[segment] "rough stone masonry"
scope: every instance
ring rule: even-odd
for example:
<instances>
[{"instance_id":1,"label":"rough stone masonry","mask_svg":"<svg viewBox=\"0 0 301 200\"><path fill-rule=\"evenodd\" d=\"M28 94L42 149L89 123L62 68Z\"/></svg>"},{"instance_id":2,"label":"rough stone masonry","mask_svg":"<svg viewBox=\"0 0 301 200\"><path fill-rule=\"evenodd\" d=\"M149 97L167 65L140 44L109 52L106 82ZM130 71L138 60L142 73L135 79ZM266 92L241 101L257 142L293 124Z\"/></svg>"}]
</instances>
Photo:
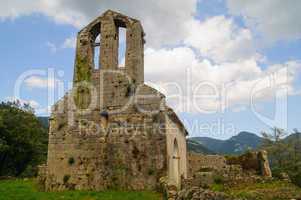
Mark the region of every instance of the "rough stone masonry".
<instances>
[{"instance_id":1,"label":"rough stone masonry","mask_svg":"<svg viewBox=\"0 0 301 200\"><path fill-rule=\"evenodd\" d=\"M74 72L73 88L58 102L53 106L50 120L48 157L47 164L40 167L39 178L47 191L59 191L72 189L81 190L127 189L132 190L154 189L158 186L160 177L168 177L168 183L180 187L181 179L187 177L186 142L187 131L172 109L165 104L165 96L153 88L144 84L144 31L139 21L110 10L93 21L78 33ZM118 60L120 28L126 28L126 39L125 66L121 68ZM94 61L97 46L100 48L99 60ZM99 42L95 41L97 37L101 38Z\"/></svg>"}]
</instances>

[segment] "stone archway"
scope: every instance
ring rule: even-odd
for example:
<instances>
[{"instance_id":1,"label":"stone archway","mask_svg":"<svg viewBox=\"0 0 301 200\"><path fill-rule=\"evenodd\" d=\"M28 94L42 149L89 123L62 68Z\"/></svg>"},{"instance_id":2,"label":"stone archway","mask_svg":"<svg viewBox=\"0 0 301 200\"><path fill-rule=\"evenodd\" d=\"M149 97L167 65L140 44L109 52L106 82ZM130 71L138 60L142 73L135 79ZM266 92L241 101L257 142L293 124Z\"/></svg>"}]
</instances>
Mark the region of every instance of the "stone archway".
<instances>
[{"instance_id":1,"label":"stone archway","mask_svg":"<svg viewBox=\"0 0 301 200\"><path fill-rule=\"evenodd\" d=\"M180 173L180 156L178 143L176 138L174 141L173 148L172 167L171 165L172 173L172 180L173 180L175 185L178 187L180 187L180 180L181 182Z\"/></svg>"}]
</instances>

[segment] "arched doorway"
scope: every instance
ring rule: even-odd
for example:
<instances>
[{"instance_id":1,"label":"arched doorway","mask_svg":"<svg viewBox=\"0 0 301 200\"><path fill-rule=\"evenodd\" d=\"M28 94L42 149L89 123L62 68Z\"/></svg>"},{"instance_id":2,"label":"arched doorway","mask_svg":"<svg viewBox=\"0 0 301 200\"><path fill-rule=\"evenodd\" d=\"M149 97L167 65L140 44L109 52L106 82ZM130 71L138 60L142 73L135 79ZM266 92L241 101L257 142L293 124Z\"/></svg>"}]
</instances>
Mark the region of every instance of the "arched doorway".
<instances>
[{"instance_id":1,"label":"arched doorway","mask_svg":"<svg viewBox=\"0 0 301 200\"><path fill-rule=\"evenodd\" d=\"M174 184L178 187L180 187L180 159L179 148L178 143L176 138L174 141L173 151L172 164L171 169L172 167L172 178L174 182Z\"/></svg>"}]
</instances>

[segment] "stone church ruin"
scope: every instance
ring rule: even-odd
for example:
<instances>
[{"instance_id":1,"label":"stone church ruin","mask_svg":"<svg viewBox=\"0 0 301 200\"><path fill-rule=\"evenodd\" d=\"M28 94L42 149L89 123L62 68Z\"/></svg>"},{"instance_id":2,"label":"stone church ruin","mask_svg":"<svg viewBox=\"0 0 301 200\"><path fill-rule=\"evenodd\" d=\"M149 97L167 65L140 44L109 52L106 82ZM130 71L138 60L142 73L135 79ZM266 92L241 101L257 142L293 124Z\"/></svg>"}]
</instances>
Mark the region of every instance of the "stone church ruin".
<instances>
[{"instance_id":1,"label":"stone church ruin","mask_svg":"<svg viewBox=\"0 0 301 200\"><path fill-rule=\"evenodd\" d=\"M109 10L96 19L78 33L74 71L73 89L53 106L50 121L48 155L47 164L40 167L40 177L47 191L59 191L71 189L82 190L96 190L115 189L140 190L157 188L160 177L168 177L168 182L179 187L182 179L187 177L186 144L187 131L173 110L166 105L164 95L144 83L144 32L140 21ZM120 27L126 29L125 66L120 68L118 56ZM94 61L97 46L99 49L99 60Z\"/></svg>"}]
</instances>

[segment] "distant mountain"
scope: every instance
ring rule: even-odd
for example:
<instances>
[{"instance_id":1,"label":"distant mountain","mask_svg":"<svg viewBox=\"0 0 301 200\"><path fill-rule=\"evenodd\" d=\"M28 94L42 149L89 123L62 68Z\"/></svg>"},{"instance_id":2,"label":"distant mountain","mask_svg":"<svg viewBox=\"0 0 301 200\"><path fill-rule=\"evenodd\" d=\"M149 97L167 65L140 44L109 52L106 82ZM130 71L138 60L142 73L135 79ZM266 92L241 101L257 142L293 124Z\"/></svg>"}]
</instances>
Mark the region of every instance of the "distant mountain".
<instances>
[{"instance_id":1,"label":"distant mountain","mask_svg":"<svg viewBox=\"0 0 301 200\"><path fill-rule=\"evenodd\" d=\"M190 140L188 137L187 142L187 148L189 152L199 153L204 154L216 154L216 153L210 150L198 142L193 140Z\"/></svg>"},{"instance_id":2,"label":"distant mountain","mask_svg":"<svg viewBox=\"0 0 301 200\"><path fill-rule=\"evenodd\" d=\"M256 149L260 146L262 142L262 138L253 133L247 132L240 132L238 135L234 136L227 140L220 140L207 137L197 137L191 138L188 140L196 142L200 144L211 151L220 154L240 154L250 149L251 150Z\"/></svg>"},{"instance_id":3,"label":"distant mountain","mask_svg":"<svg viewBox=\"0 0 301 200\"><path fill-rule=\"evenodd\" d=\"M293 142L300 141L301 139L301 133L294 133L290 135L285 138L284 137L284 141L289 142Z\"/></svg>"}]
</instances>

